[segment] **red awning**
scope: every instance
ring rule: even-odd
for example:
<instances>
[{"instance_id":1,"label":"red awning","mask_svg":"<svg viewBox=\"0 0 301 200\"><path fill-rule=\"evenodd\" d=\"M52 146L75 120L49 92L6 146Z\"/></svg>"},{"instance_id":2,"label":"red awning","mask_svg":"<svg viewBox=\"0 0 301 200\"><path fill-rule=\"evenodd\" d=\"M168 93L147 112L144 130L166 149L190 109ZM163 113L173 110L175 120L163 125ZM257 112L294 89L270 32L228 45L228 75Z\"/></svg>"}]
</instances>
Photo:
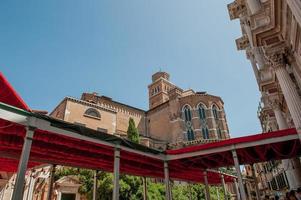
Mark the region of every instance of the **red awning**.
<instances>
[{"instance_id":1,"label":"red awning","mask_svg":"<svg viewBox=\"0 0 301 200\"><path fill-rule=\"evenodd\" d=\"M114 147L91 142L72 137L68 137L60 134L39 129L35 130L28 168L47 163L84 168L95 169L111 172L113 171L114 157ZM21 154L24 138L26 131L24 126L13 122L0 119L0 171L16 171L19 158ZM126 174L159 178L164 178L164 174L163 161L143 154L131 152L132 151L121 150L120 172ZM182 166L174 166L170 168L170 179L196 182L204 182L202 169L197 166L188 169ZM8 104L25 110L30 111L28 107L0 72L0 87L6 91L0 94L0 102ZM208 180L210 184L221 184L221 178L219 173L208 171ZM224 175L226 182L233 182L233 176Z\"/></svg>"},{"instance_id":2,"label":"red awning","mask_svg":"<svg viewBox=\"0 0 301 200\"><path fill-rule=\"evenodd\" d=\"M238 138L207 144L194 146L176 150L170 150L159 154L166 157L169 161L170 179L196 182L204 182L203 173L202 169L217 169L218 167L233 166L233 161L231 151L234 147L237 152L239 160L241 164L248 164L265 161L290 158L300 156L301 150L300 143L295 128L281 131ZM63 132L70 126L81 127L65 122L59 122L64 127L56 130L62 131L50 131L42 128L35 130L30 156L29 167L31 167L45 163L101 170L112 172L114 160L114 146L108 143L97 142L102 140L91 135L92 140L86 140L88 136L82 137L81 133L70 131L74 134L68 136ZM164 178L163 159L156 156L150 156L153 151L142 146L140 149L131 148L130 142L125 142L130 144L121 150L120 171L121 173L134 175L160 178ZM25 133L25 126L0 118L0 170L9 171L15 171L22 149ZM5 89L6 93L0 93L0 102L8 104L29 111L28 107L17 94L2 75L0 73L0 87ZM208 171L208 180L210 184L221 184L221 178L219 173ZM55 122L54 118L41 116L42 119L50 123ZM225 175L225 182L232 182L234 177ZM95 134L104 134L102 133L83 128L84 132L89 131Z\"/></svg>"},{"instance_id":3,"label":"red awning","mask_svg":"<svg viewBox=\"0 0 301 200\"><path fill-rule=\"evenodd\" d=\"M254 135L230 139L218 142L210 143L201 145L193 146L175 150L168 150L167 154L170 158L170 165L184 165L188 168L190 166L198 166L202 168L216 168L234 165L232 154L234 146L237 153L238 159L240 164L251 164L265 161L286 159L296 157L301 155L301 148L300 141L298 137L296 129L292 129L282 130L278 131Z\"/></svg>"},{"instance_id":4,"label":"red awning","mask_svg":"<svg viewBox=\"0 0 301 200\"><path fill-rule=\"evenodd\" d=\"M0 72L0 102L7 103L5 104L11 105L24 110L30 111L29 107L26 104L23 100L13 88L9 82L7 80L4 75Z\"/></svg>"},{"instance_id":5,"label":"red awning","mask_svg":"<svg viewBox=\"0 0 301 200\"><path fill-rule=\"evenodd\" d=\"M110 172L113 172L114 154L114 148L112 147L64 136L58 134L36 129L31 149L29 166L32 167L44 163L59 164L59 165L93 169L97 169ZM4 163L0 161L0 169L4 171L14 171L17 167L17 161L21 154L25 129L22 125L15 124L1 119L0 122L0 154L4 158L9 158L12 160L8 163ZM164 179L164 173L163 162L162 160L122 150L121 153L120 168L120 172L133 175L160 178ZM170 165L170 179L195 182L204 182L203 176L201 168L197 166L191 167L188 169L181 165ZM214 172L209 172L208 175L210 184L219 184L221 179L219 174ZM233 176L225 176L226 182L233 182Z\"/></svg>"}]
</instances>

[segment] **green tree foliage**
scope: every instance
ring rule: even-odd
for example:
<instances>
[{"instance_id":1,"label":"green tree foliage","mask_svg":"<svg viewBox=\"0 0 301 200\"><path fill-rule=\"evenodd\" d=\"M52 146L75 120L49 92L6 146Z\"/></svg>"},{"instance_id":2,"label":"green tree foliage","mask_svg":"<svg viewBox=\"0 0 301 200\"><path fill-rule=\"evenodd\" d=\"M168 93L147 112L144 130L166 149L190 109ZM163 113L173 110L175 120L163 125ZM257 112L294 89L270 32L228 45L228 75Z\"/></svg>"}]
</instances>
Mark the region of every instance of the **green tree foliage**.
<instances>
[{"instance_id":1,"label":"green tree foliage","mask_svg":"<svg viewBox=\"0 0 301 200\"><path fill-rule=\"evenodd\" d=\"M164 184L160 183L157 183L153 181L148 180L147 183L147 191L148 189L147 194L148 200L165 200L165 188Z\"/></svg>"},{"instance_id":2,"label":"green tree foliage","mask_svg":"<svg viewBox=\"0 0 301 200\"><path fill-rule=\"evenodd\" d=\"M174 200L196 200L205 199L205 186L200 184L187 184L183 183L185 184L174 184L172 189L173 197ZM220 199L224 199L224 195L220 187L210 187L210 199L214 200L218 200L218 196L219 198Z\"/></svg>"},{"instance_id":3,"label":"green tree foliage","mask_svg":"<svg viewBox=\"0 0 301 200\"><path fill-rule=\"evenodd\" d=\"M92 190L93 186L93 171L91 170L86 169L82 169L67 167L64 167L57 169L54 176L55 180L57 180L65 176L76 176L82 185L79 189L79 193L82 194L86 194L90 192Z\"/></svg>"},{"instance_id":4,"label":"green tree foliage","mask_svg":"<svg viewBox=\"0 0 301 200\"><path fill-rule=\"evenodd\" d=\"M134 121L133 118L130 118L129 121L129 123L127 131L127 138L131 141L138 143L139 143L139 134L138 129L137 129Z\"/></svg>"},{"instance_id":5,"label":"green tree foliage","mask_svg":"<svg viewBox=\"0 0 301 200\"><path fill-rule=\"evenodd\" d=\"M55 177L55 181L64 176L68 176L72 175L76 176L82 185L79 189L79 193L86 196L88 200L92 200L93 188L93 180L94 172L93 170L73 168L69 167L63 167L56 170ZM140 177L131 176L127 175L121 175L120 180L120 199L125 200L139 200L143 199L143 186L142 181ZM194 200L205 199L204 189L204 185L198 184L192 184L178 183L176 182L171 184L172 186L172 194L174 200ZM113 185L113 175L110 173L102 172L97 173L97 200L108 200L112 199ZM147 192L148 200L165 200L165 185L162 183L158 183L153 180L155 179L147 179ZM210 187L210 191L211 199L216 200L218 199L217 190L219 190L219 198L223 199L224 195L221 188Z\"/></svg>"},{"instance_id":6,"label":"green tree foliage","mask_svg":"<svg viewBox=\"0 0 301 200\"><path fill-rule=\"evenodd\" d=\"M181 184L174 184L172 188L173 198L175 200L194 200L205 199L204 188L204 186L199 184L187 184L183 183Z\"/></svg>"}]
</instances>

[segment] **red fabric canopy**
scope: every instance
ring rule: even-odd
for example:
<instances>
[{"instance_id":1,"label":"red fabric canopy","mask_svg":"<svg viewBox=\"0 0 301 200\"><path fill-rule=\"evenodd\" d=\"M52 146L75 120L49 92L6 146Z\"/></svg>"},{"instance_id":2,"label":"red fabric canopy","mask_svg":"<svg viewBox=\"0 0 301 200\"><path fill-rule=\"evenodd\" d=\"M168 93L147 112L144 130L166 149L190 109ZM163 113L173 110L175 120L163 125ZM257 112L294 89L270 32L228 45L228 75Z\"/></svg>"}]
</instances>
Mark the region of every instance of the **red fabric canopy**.
<instances>
[{"instance_id":1,"label":"red fabric canopy","mask_svg":"<svg viewBox=\"0 0 301 200\"><path fill-rule=\"evenodd\" d=\"M297 136L297 132L295 128L291 129L283 130L278 131L254 135L230 139L218 142L210 143L201 145L193 146L175 150L168 150L166 155L173 155L171 156L187 154L211 150L215 150L215 152L202 155L193 156L172 160L169 165L177 165L181 164L187 167L192 166L198 166L202 168L216 168L234 165L232 154L232 146L237 145L236 150L238 158L240 164L250 164L272 160L278 160L291 158L296 157L301 155L301 148L300 141L298 137L288 140L279 142L279 141L272 142L273 139L293 135ZM260 141L267 140L268 138L272 141L267 144L260 144ZM258 144L249 146L247 144L251 144L258 141ZM245 143L247 147L239 148L239 145L244 145ZM230 147L225 150L219 148L220 147Z\"/></svg>"},{"instance_id":2,"label":"red fabric canopy","mask_svg":"<svg viewBox=\"0 0 301 200\"><path fill-rule=\"evenodd\" d=\"M37 166L43 163L56 164L67 166L95 169L112 172L114 161L114 147L78 139L74 137L68 137L61 134L44 130L36 129L34 136L30 156L29 167ZM297 134L295 129L286 130L263 134L231 139L224 141L194 146L176 150L169 150L164 153L168 156L176 158L169 160L170 179L196 182L204 182L203 172L202 169L213 169L226 166L233 166L233 162L231 149L219 150L222 147L238 146L244 144L251 144L269 139L284 137ZM270 160L282 159L300 156L301 150L299 138L295 138L279 142L272 142L266 145L260 145L260 143L240 148L236 148L240 164L248 164ZM15 171L22 149L25 133L25 126L1 119L0 120L0 170L7 171ZM121 149L120 168L121 173L134 175L160 178L164 178L163 160L151 157L137 151L135 153ZM1 89L0 97L0 101L25 110L30 110L28 107L13 89L1 73L0 75L0 87L5 89L5 94ZM208 171L208 180L210 184L221 184L221 178L219 173ZM232 182L234 177L225 175L225 182ZM196 155L195 153L212 150L211 153ZM182 157L186 154L193 154L190 156ZM178 158L175 156L183 156Z\"/></svg>"},{"instance_id":3,"label":"red fabric canopy","mask_svg":"<svg viewBox=\"0 0 301 200\"><path fill-rule=\"evenodd\" d=\"M35 132L31 149L30 158L28 166L30 168L45 163L93 169L98 169L111 172L113 171L114 157L114 151L113 147L94 143L78 139L71 137L67 137L59 134L37 129ZM7 171L12 172L16 171L24 140L25 132L25 126L1 119L0 120L0 171ZM159 178L164 178L164 174L163 161L137 153L121 150L120 172L127 174ZM25 110L30 111L29 107L23 101L1 73L0 74L0 85L2 93L0 93L0 102L8 104ZM170 179L197 182L204 182L202 170L197 166L188 169L180 165L170 167ZM221 178L219 173L208 171L208 180L210 184L221 184ZM233 182L233 176L224 175L226 182Z\"/></svg>"},{"instance_id":4,"label":"red fabric canopy","mask_svg":"<svg viewBox=\"0 0 301 200\"><path fill-rule=\"evenodd\" d=\"M36 130L35 133L31 149L29 167L45 163L57 164L61 165L93 169L99 169L105 171L112 172L114 160L114 151L113 147L103 145L77 139L41 130ZM0 122L0 154L5 158L15 158L6 164L5 161L0 160L0 170L7 171L14 171L17 167L17 161L21 154L25 129L22 125L15 124L1 119ZM121 153L120 168L120 172L133 175L160 178L164 178L164 174L163 161L161 160L122 150ZM170 179L196 182L204 182L203 176L201 168L197 166L191 167L188 169L181 165L172 165L170 168ZM214 172L208 172L209 184L220 184L221 178L219 174ZM233 177L231 176L225 176L225 182L233 182Z\"/></svg>"},{"instance_id":5,"label":"red fabric canopy","mask_svg":"<svg viewBox=\"0 0 301 200\"><path fill-rule=\"evenodd\" d=\"M17 107L25 110L30 111L29 107L26 104L18 94L13 88L2 73L0 71L0 98L1 102Z\"/></svg>"}]
</instances>

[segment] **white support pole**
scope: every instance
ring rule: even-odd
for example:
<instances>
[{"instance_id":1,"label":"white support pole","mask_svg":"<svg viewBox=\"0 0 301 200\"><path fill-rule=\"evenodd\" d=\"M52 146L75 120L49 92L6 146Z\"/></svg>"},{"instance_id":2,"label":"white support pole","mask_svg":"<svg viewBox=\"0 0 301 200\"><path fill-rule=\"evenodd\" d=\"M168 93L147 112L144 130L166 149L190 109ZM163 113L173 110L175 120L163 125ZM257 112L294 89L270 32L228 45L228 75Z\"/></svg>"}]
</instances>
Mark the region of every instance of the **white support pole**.
<instances>
[{"instance_id":1,"label":"white support pole","mask_svg":"<svg viewBox=\"0 0 301 200\"><path fill-rule=\"evenodd\" d=\"M29 194L31 191L31 184L34 171L35 170L31 170L30 172L29 179L28 187L25 200L28 200Z\"/></svg>"},{"instance_id":2,"label":"white support pole","mask_svg":"<svg viewBox=\"0 0 301 200\"><path fill-rule=\"evenodd\" d=\"M225 175L221 174L221 179L222 187L224 195L224 199L227 200L228 199L227 196L226 187L225 183L224 176Z\"/></svg>"},{"instance_id":3,"label":"white support pole","mask_svg":"<svg viewBox=\"0 0 301 200\"><path fill-rule=\"evenodd\" d=\"M48 187L47 200L51 200L52 195L53 191L54 176L56 168L56 165L52 165L51 169L50 170Z\"/></svg>"},{"instance_id":4,"label":"white support pole","mask_svg":"<svg viewBox=\"0 0 301 200\"><path fill-rule=\"evenodd\" d=\"M143 200L147 200L147 182L146 177L142 177L143 183Z\"/></svg>"},{"instance_id":5,"label":"white support pole","mask_svg":"<svg viewBox=\"0 0 301 200\"><path fill-rule=\"evenodd\" d=\"M255 165L251 164L252 175L254 180L255 187L256 197L257 200L260 200L260 192L258 187L258 183L255 172L254 166Z\"/></svg>"},{"instance_id":6,"label":"white support pole","mask_svg":"<svg viewBox=\"0 0 301 200\"><path fill-rule=\"evenodd\" d=\"M243 183L240 167L237 155L236 150L232 150L232 153L235 166L237 174L239 187L241 198L241 199L245 200L246 198L247 200L246 195Z\"/></svg>"},{"instance_id":7,"label":"white support pole","mask_svg":"<svg viewBox=\"0 0 301 200\"><path fill-rule=\"evenodd\" d=\"M119 180L120 164L120 149L118 145L116 148L115 146L114 157L114 173L113 188L114 186L113 191L113 200L119 200Z\"/></svg>"},{"instance_id":8,"label":"white support pole","mask_svg":"<svg viewBox=\"0 0 301 200\"><path fill-rule=\"evenodd\" d=\"M31 127L27 127L26 136L25 135L22 151L21 156L19 162L17 174L15 183L15 187L13 191L12 198L12 200L19 200L23 199L23 193L25 177L27 166L29 159L32 142L33 137L35 128Z\"/></svg>"},{"instance_id":9,"label":"white support pole","mask_svg":"<svg viewBox=\"0 0 301 200\"><path fill-rule=\"evenodd\" d=\"M219 189L220 188L216 187L217 196L217 200L220 200Z\"/></svg>"},{"instance_id":10,"label":"white support pole","mask_svg":"<svg viewBox=\"0 0 301 200\"><path fill-rule=\"evenodd\" d=\"M205 187L205 194L206 200L210 200L210 194L208 180L207 174L207 170L206 169L203 173L204 177Z\"/></svg>"},{"instance_id":11,"label":"white support pole","mask_svg":"<svg viewBox=\"0 0 301 200\"><path fill-rule=\"evenodd\" d=\"M166 200L171 200L171 195L170 186L169 177L169 173L168 162L166 161L164 161L164 168L165 184L165 194Z\"/></svg>"},{"instance_id":12,"label":"white support pole","mask_svg":"<svg viewBox=\"0 0 301 200\"><path fill-rule=\"evenodd\" d=\"M94 172L93 188L93 200L96 200L97 198L97 175L98 171L96 169Z\"/></svg>"},{"instance_id":13,"label":"white support pole","mask_svg":"<svg viewBox=\"0 0 301 200\"><path fill-rule=\"evenodd\" d=\"M241 197L240 196L238 184L236 179L234 179L235 190L236 192L237 200L241 200Z\"/></svg>"}]
</instances>

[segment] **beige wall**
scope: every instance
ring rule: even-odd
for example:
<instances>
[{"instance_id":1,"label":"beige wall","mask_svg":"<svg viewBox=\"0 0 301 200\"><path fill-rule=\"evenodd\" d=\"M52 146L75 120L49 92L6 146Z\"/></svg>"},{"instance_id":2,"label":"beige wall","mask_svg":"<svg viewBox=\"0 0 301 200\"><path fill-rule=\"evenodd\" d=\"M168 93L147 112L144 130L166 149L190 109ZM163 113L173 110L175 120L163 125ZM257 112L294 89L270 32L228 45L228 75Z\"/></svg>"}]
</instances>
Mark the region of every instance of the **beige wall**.
<instances>
[{"instance_id":1,"label":"beige wall","mask_svg":"<svg viewBox=\"0 0 301 200\"><path fill-rule=\"evenodd\" d=\"M141 110L132 108L132 107L124 105L125 104L118 104L117 102L113 102L108 100L101 99L99 103L102 105L102 104L109 105L111 109L113 109L116 113L116 133L125 135L127 131L130 117L131 118L133 118L140 134L144 135L146 134L145 127L145 112Z\"/></svg>"},{"instance_id":2,"label":"beige wall","mask_svg":"<svg viewBox=\"0 0 301 200\"><path fill-rule=\"evenodd\" d=\"M132 118L134 119L136 127L137 127L140 134L145 135L145 128L144 119L144 115L131 115L127 113L119 112L117 112L117 127L116 131L117 133L121 133L126 134L128 127L129 123L129 119Z\"/></svg>"},{"instance_id":3,"label":"beige wall","mask_svg":"<svg viewBox=\"0 0 301 200\"><path fill-rule=\"evenodd\" d=\"M74 100L69 98L65 98L55 109L50 115L53 117L64 120L68 122L85 124L89 128L96 129L100 128L105 129L111 134L116 133L119 135L126 135L130 118L133 118L138 129L140 134L145 135L146 133L145 126L145 113L142 111L133 109L133 108L122 105L118 105L114 102L111 102L106 100L102 100L99 104L95 104L87 102L80 100ZM84 115L85 111L91 107L95 109L100 113L101 117L100 119L90 117Z\"/></svg>"},{"instance_id":4,"label":"beige wall","mask_svg":"<svg viewBox=\"0 0 301 200\"><path fill-rule=\"evenodd\" d=\"M105 129L111 134L115 133L116 125L116 113L102 109L93 108L95 109L100 113L101 117L100 119L92 118L84 115L85 111L89 108L91 108L91 106L85 105L75 102L68 100L66 105L65 118L64 120L73 123L75 123L73 122L85 124L88 128L96 129L100 128Z\"/></svg>"}]
</instances>

